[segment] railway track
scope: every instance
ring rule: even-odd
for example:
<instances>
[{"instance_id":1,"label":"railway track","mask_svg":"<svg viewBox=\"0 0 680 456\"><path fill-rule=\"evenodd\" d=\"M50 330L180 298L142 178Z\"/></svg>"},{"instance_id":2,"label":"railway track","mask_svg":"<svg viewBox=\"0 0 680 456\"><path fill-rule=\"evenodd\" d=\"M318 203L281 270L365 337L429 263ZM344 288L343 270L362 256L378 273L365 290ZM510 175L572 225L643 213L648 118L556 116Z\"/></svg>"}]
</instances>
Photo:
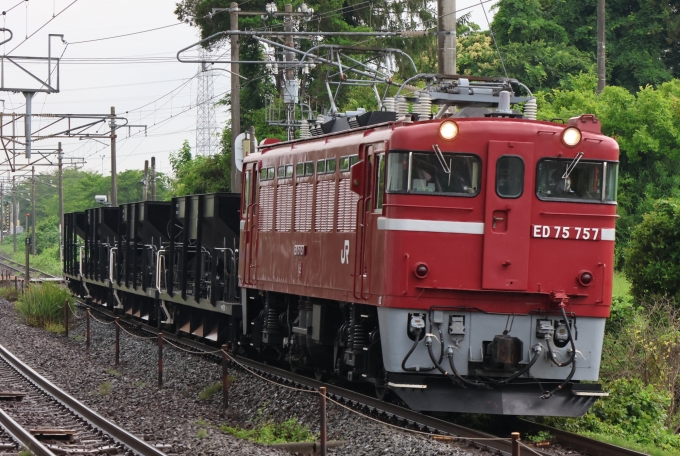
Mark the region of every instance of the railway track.
<instances>
[{"instance_id":1,"label":"railway track","mask_svg":"<svg viewBox=\"0 0 680 456\"><path fill-rule=\"evenodd\" d=\"M16 276L23 276L25 273L25 268L24 263L18 262L0 254L0 264L4 266L4 268L14 272ZM29 271L31 274L31 280L45 281L46 280L63 282L63 278L53 275L29 266Z\"/></svg>"},{"instance_id":2,"label":"railway track","mask_svg":"<svg viewBox=\"0 0 680 456\"><path fill-rule=\"evenodd\" d=\"M17 448L25 448L37 456L50 456L68 454L106 455L121 454L133 454L143 456L164 456L163 452L117 426L96 413L57 387L44 377L33 370L0 344L0 445Z\"/></svg>"},{"instance_id":3,"label":"railway track","mask_svg":"<svg viewBox=\"0 0 680 456\"><path fill-rule=\"evenodd\" d=\"M396 424L402 427L421 431L430 432L434 435L457 437L463 442L467 442L475 447L488 450L495 454L508 456L512 454L511 442L507 440L490 440L498 437L481 431L456 424L411 410L331 383L326 383L249 359L232 354L238 368L238 363L275 382L316 390L322 386L326 387L328 396L337 401L354 408L362 413L381 420L389 424ZM554 436L557 443L590 456L645 456L645 454L528 421L520 420L523 433L535 435L540 431L548 431ZM146 333L158 334L158 329L115 313L96 305L78 301L81 306L88 308L110 318L119 317L133 328ZM192 349L205 351L207 356L215 356L208 353L215 351L215 347L193 340L163 332L163 337ZM534 453L543 456L549 456L553 453L532 447ZM522 450L524 454L532 454L527 450Z\"/></svg>"}]
</instances>

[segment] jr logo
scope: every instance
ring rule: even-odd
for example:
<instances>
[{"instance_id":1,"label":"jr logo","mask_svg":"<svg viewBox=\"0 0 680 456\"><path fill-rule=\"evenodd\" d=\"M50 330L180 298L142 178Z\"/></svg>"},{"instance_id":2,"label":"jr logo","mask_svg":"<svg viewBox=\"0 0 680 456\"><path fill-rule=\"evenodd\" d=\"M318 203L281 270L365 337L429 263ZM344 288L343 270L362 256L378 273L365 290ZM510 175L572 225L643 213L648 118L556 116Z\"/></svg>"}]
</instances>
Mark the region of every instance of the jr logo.
<instances>
[{"instance_id":1,"label":"jr logo","mask_svg":"<svg viewBox=\"0 0 680 456\"><path fill-rule=\"evenodd\" d=\"M343 249L341 251L341 264L349 264L349 258L350 242L349 240L345 240Z\"/></svg>"}]
</instances>

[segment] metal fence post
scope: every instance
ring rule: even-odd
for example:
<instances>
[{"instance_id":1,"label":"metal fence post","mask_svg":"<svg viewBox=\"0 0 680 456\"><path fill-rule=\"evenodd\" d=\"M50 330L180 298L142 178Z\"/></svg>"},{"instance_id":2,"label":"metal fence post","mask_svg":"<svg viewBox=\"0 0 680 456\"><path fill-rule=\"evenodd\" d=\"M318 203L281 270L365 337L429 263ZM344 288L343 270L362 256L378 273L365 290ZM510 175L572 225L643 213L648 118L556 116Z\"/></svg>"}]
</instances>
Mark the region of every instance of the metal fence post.
<instances>
[{"instance_id":1,"label":"metal fence post","mask_svg":"<svg viewBox=\"0 0 680 456\"><path fill-rule=\"evenodd\" d=\"M89 350L91 345L91 341L90 320L90 310L91 309L87 308L86 327L86 349Z\"/></svg>"},{"instance_id":2,"label":"metal fence post","mask_svg":"<svg viewBox=\"0 0 680 456\"><path fill-rule=\"evenodd\" d=\"M516 432L512 432L514 433L511 433L512 443L512 456L520 456L520 433Z\"/></svg>"},{"instance_id":3,"label":"metal fence post","mask_svg":"<svg viewBox=\"0 0 680 456\"><path fill-rule=\"evenodd\" d=\"M115 365L119 365L120 349L120 317L116 317L115 322Z\"/></svg>"},{"instance_id":4,"label":"metal fence post","mask_svg":"<svg viewBox=\"0 0 680 456\"><path fill-rule=\"evenodd\" d=\"M158 334L158 389L163 388L163 335L161 331Z\"/></svg>"},{"instance_id":5,"label":"metal fence post","mask_svg":"<svg viewBox=\"0 0 680 456\"><path fill-rule=\"evenodd\" d=\"M319 387L320 403L320 456L327 456L327 433L326 410L326 387Z\"/></svg>"},{"instance_id":6,"label":"metal fence post","mask_svg":"<svg viewBox=\"0 0 680 456\"><path fill-rule=\"evenodd\" d=\"M69 332L69 311L70 311L69 307L69 303L68 299L65 300L64 311L64 320L65 332L65 336L68 340Z\"/></svg>"}]
</instances>

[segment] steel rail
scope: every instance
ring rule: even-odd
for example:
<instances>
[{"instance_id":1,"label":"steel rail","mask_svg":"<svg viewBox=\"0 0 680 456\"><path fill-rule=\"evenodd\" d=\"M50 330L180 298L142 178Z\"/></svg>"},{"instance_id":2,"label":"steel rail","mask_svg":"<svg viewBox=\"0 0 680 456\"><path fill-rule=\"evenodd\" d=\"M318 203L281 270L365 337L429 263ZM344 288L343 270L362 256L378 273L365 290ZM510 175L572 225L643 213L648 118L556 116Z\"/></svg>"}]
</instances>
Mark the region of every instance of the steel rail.
<instances>
[{"instance_id":1,"label":"steel rail","mask_svg":"<svg viewBox=\"0 0 680 456\"><path fill-rule=\"evenodd\" d=\"M286 381L315 390L322 386L326 387L328 396L332 397L338 400L348 402L354 406L359 405L367 408L369 412L375 411L384 413L390 418L405 421L410 425L419 426L429 431L437 432L461 438L462 443L468 442L482 448L503 456L511 456L512 452L511 442L507 439L503 440L486 440L488 439L501 438L484 432L445 421L372 397L328 383L321 382L313 379L236 355L229 354L235 361L259 373L271 376L276 383L282 383ZM127 316L121 316L103 307L76 300L81 305L111 318L120 317L124 321L136 328L154 334L160 333L159 329L135 320L128 320ZM208 356L215 351L215 347L195 341L163 332L163 337L180 344L199 350L205 351ZM549 456L549 453L538 450L539 455Z\"/></svg>"},{"instance_id":2,"label":"steel rail","mask_svg":"<svg viewBox=\"0 0 680 456\"><path fill-rule=\"evenodd\" d=\"M124 446L142 456L166 456L164 453L103 417L57 387L13 355L4 346L0 345L0 357L9 365L39 389L55 399L74 413Z\"/></svg>"},{"instance_id":3,"label":"steel rail","mask_svg":"<svg viewBox=\"0 0 680 456\"><path fill-rule=\"evenodd\" d=\"M31 453L37 456L57 456L40 442L27 430L21 426L8 415L7 413L0 409L0 425L9 435L13 439L22 446L31 451Z\"/></svg>"},{"instance_id":4,"label":"steel rail","mask_svg":"<svg viewBox=\"0 0 680 456\"><path fill-rule=\"evenodd\" d=\"M25 268L23 263L15 261L10 258L3 256L5 255L0 255L0 265L3 265L10 269L23 274ZM45 272L29 266L29 269L33 272L51 278L60 278L59 276L55 276L51 274Z\"/></svg>"},{"instance_id":5,"label":"steel rail","mask_svg":"<svg viewBox=\"0 0 680 456\"><path fill-rule=\"evenodd\" d=\"M538 431L543 431L548 432L561 444L579 451L585 452L590 456L646 456L648 454L628 449L611 444L572 433L541 424L522 419L519 420L530 429L532 433L538 433Z\"/></svg>"}]
</instances>

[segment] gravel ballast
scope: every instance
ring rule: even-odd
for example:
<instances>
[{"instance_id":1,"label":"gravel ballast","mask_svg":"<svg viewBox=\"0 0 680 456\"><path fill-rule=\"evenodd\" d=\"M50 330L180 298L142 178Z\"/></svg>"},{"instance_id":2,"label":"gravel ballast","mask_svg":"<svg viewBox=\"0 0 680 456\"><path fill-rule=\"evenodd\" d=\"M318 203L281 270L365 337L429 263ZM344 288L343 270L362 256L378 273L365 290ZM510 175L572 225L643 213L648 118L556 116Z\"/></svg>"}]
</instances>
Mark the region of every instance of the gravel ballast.
<instances>
[{"instance_id":1,"label":"gravel ballast","mask_svg":"<svg viewBox=\"0 0 680 456\"><path fill-rule=\"evenodd\" d=\"M230 388L230 407L226 420L221 414L221 392L206 400L198 400L199 392L221 380L221 366L207 357L190 354L166 344L163 352L164 388L157 389L157 339L142 339L121 331L120 366L115 366L114 325L91 321L92 347L86 352L85 333L85 313L81 311L67 342L64 336L27 326L20 321L12 304L0 299L0 343L44 376L107 418L151 443L167 445L164 450L167 454L186 455L280 455L288 453L234 437L218 429L224 424L246 428L268 421L279 422L294 418L317 434L319 430L318 396L277 385L239 369L230 369L229 375L236 377ZM491 453L470 447L437 442L428 437L389 427L328 401L328 439L348 441L346 445L329 451L330 455L431 455L476 456ZM577 454L557 450L554 454Z\"/></svg>"}]
</instances>

